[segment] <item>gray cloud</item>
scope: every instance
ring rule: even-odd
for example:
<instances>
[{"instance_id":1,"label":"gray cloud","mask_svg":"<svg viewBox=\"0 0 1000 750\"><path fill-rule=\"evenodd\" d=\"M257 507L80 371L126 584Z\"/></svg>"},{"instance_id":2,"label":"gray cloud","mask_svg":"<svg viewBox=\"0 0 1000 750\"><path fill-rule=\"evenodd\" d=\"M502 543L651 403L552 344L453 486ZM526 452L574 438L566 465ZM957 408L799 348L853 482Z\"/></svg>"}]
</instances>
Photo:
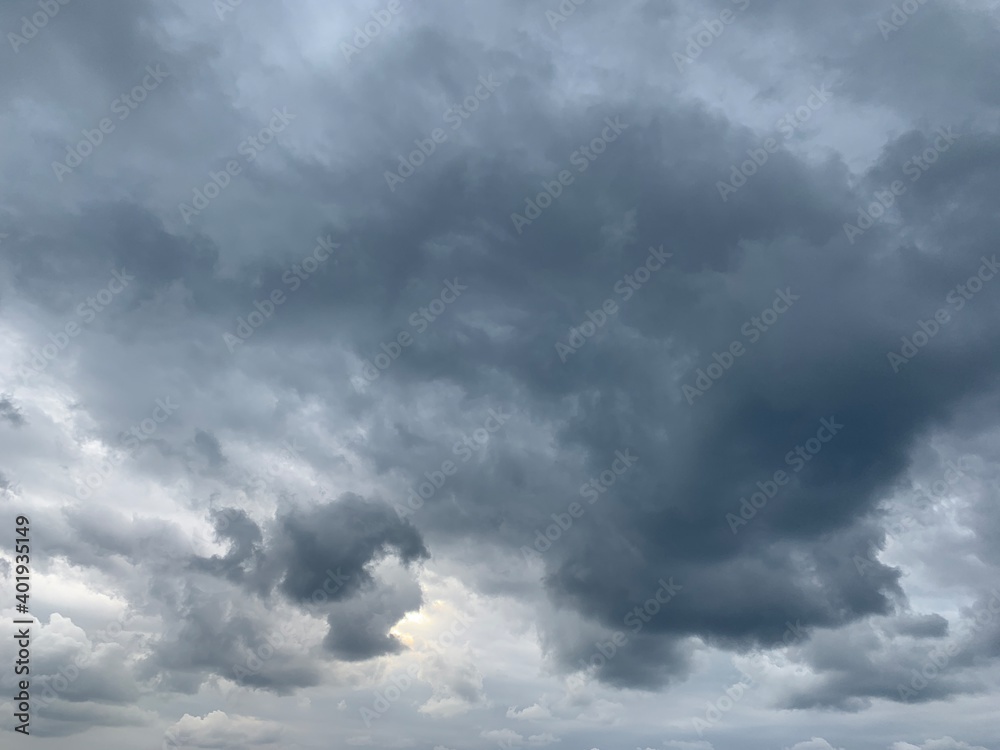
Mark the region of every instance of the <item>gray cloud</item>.
<instances>
[{"instance_id":1,"label":"gray cloud","mask_svg":"<svg viewBox=\"0 0 1000 750\"><path fill-rule=\"evenodd\" d=\"M957 711L929 712L953 700L964 712L961 741L987 745L976 701L995 695L996 621L976 624L995 586L1000 515L995 509L998 303L992 275L1000 182L995 22L989 3L911 3L914 12L886 33L893 9L854 1L813 7L770 1L497 4L482 8L113 2L60 8L22 47L6 49L4 168L21 177L0 201L3 488L16 476L23 488L4 499L35 528L35 574L65 581L64 604L39 596L37 616L71 618L106 668L82 678L51 707L49 732L139 726L154 716L193 747L388 741L390 726L417 743L463 747L461 740L430 735L428 716L448 717L448 730L486 746L506 719L506 699L558 709L555 683L583 671L591 696L570 716L575 723L532 727L523 738L557 736L554 746L701 742L680 718L650 715L639 692L668 692L676 703L717 692L717 663L760 651L805 671L743 701L707 738L714 748L797 746L799 719L812 721L832 747L888 748L895 728L919 717L924 737L940 736ZM344 721L338 733L318 732L313 708L374 687L398 665L418 662L425 677L372 729ZM432 662L420 646L440 620L430 612L497 606L458 665ZM947 457L973 456L972 469L899 527L900 505L944 475ZM129 614L131 635L101 644L86 638L107 617L108 599ZM955 645L947 666L912 697L900 693L936 650ZM133 451L122 438L153 419L157 399L174 398L179 408ZM781 716L780 733L746 740L749 710L797 709ZM666 578L683 590L649 619L628 620ZM0 29L17 34L38 3L12 3L0 10ZM257 693L302 712L301 728L279 734L276 716ZM790 134L781 132L817 86L831 92ZM170 74L131 106L124 100L157 64ZM615 716L633 728L614 737L579 716ZM639 457L629 470L604 481L617 451ZM628 640L600 665L590 660L620 630ZM276 624L284 612L297 634L274 645ZM390 190L386 172L411 162L414 172ZM274 138L261 134L276 110L290 114ZM719 184L744 171L747 181L722 200ZM642 281L655 247L671 255ZM90 151L61 176L52 162ZM499 82L488 98L475 93L483 77ZM498 430L486 429L488 414L510 414Z\"/></svg>"}]
</instances>

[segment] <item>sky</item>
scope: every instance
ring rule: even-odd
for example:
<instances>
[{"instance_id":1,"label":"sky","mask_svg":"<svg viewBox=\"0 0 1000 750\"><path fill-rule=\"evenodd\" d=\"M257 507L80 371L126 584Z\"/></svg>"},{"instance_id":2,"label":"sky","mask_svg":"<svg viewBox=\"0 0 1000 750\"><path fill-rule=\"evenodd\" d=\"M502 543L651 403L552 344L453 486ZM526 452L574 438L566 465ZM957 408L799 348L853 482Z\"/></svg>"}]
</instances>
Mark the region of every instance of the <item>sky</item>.
<instances>
[{"instance_id":1,"label":"sky","mask_svg":"<svg viewBox=\"0 0 1000 750\"><path fill-rule=\"evenodd\" d=\"M0 6L0 124L0 475L0 729L40 749L298 750L355 747L449 750L1000 750L1000 386L1000 212L1000 3L994 0L804 3L787 0L498 0L477 3L349 0L12 0ZM30 735L17 737L17 539L22 515L30 527Z\"/></svg>"}]
</instances>

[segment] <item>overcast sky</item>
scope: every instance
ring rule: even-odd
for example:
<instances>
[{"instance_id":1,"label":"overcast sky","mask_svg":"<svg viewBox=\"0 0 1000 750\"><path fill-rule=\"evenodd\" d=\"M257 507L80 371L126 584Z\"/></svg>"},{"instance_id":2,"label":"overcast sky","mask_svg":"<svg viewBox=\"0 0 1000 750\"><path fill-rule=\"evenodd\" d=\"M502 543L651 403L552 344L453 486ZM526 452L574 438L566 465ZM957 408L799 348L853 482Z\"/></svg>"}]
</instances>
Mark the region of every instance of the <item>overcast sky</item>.
<instances>
[{"instance_id":1,"label":"overcast sky","mask_svg":"<svg viewBox=\"0 0 1000 750\"><path fill-rule=\"evenodd\" d=\"M31 518L32 723L37 748L284 750L360 747L430 750L998 750L1000 746L1000 380L1000 4L995 0L837 0L507 0L417 3L413 0L11 0L0 7L0 161L5 179L0 200L0 622L0 728L13 733L14 517Z\"/></svg>"}]
</instances>

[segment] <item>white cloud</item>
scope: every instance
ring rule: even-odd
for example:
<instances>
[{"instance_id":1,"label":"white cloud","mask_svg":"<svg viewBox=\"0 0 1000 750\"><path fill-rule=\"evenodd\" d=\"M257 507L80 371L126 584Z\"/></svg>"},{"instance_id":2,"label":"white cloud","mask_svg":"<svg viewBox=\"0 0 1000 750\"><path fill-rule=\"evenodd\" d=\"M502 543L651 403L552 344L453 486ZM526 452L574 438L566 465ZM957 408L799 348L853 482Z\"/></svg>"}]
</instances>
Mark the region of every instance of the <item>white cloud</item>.
<instances>
[{"instance_id":1,"label":"white cloud","mask_svg":"<svg viewBox=\"0 0 1000 750\"><path fill-rule=\"evenodd\" d=\"M282 728L279 724L246 716L235 715L231 716L221 711L214 711L203 717L197 717L186 714L168 730L167 736L179 747L192 748L207 748L233 750L247 746L264 746L276 743L281 739Z\"/></svg>"},{"instance_id":2,"label":"white cloud","mask_svg":"<svg viewBox=\"0 0 1000 750\"><path fill-rule=\"evenodd\" d=\"M551 718L552 715L548 708L542 706L536 703L519 711L513 707L509 707L506 714L507 718L527 720L535 720Z\"/></svg>"}]
</instances>

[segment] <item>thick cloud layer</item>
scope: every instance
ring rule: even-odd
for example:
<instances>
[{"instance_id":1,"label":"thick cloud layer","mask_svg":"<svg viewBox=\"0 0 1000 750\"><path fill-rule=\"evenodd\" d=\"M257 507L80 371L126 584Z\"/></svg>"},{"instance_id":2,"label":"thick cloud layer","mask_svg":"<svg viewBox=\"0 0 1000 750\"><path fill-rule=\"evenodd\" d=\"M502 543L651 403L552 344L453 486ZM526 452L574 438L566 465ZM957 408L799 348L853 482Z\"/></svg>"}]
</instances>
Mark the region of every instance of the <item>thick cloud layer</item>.
<instances>
[{"instance_id":1,"label":"thick cloud layer","mask_svg":"<svg viewBox=\"0 0 1000 750\"><path fill-rule=\"evenodd\" d=\"M16 2L0 10L6 41L3 168L15 178L0 200L0 505L32 517L39 680L55 681L82 654L93 662L37 712L38 734L105 746L316 747L336 743L432 747L537 746L943 750L994 746L998 617L997 409L1000 146L995 2L803 5L775 0L504 3L449 8L390 2L268 4L112 1L100 5ZM14 550L5 547L0 574L12 582Z\"/></svg>"}]
</instances>

